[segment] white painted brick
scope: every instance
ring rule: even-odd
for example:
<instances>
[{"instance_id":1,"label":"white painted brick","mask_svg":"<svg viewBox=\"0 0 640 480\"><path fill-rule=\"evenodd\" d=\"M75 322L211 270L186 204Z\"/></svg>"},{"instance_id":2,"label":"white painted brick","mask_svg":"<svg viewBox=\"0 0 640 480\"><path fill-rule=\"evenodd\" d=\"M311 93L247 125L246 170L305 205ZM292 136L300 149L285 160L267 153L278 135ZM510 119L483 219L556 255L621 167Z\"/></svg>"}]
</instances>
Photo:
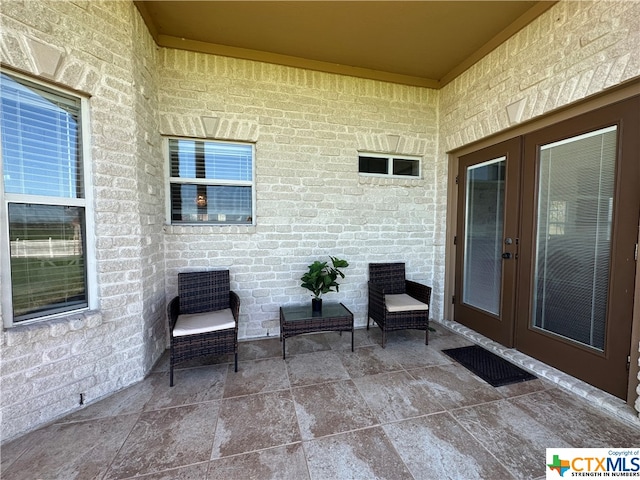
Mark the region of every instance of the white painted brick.
<instances>
[{"instance_id":1,"label":"white painted brick","mask_svg":"<svg viewBox=\"0 0 640 480\"><path fill-rule=\"evenodd\" d=\"M104 394L139 379L143 368L149 369L164 349L155 342L144 343L142 332L157 324L157 315L150 312L164 309L164 296L156 293L164 290L164 266L162 262L162 242L142 242L141 238L161 238L162 230L163 206L157 199L146 200L137 192L139 184L153 192L164 192L163 166L157 129L154 125L156 106L154 73L147 70L150 65L155 69L156 49L135 7L129 2L72 2L38 2L25 9L20 2L3 3L2 61L27 71L32 68L29 51L21 40L26 24L29 37L64 53L56 82L91 94L91 137L95 192L98 265L102 312L73 315L47 323L25 326L3 333L2 378L3 386L20 378L29 378L23 386L14 383L16 393L37 384L39 389L28 400L2 402L2 439L10 438L77 407L79 389L91 389ZM91 375L97 368L106 372L119 356L120 340L134 343L136 348L130 364L114 374ZM154 260L153 268L138 269L144 257ZM23 355L25 347L39 351L39 355ZM72 364L77 366L72 376L67 375ZM143 139L144 149L137 147L138 138ZM131 327L137 335L122 334ZM108 287L110 275L112 281L120 287ZM76 25L78 30L68 31L68 25ZM105 319L124 322L104 324ZM139 270L136 276L127 275L134 269ZM141 298L154 299L143 304ZM144 100L137 100L136 95L144 95ZM136 112L133 107L137 102L140 107Z\"/></svg>"},{"instance_id":2,"label":"white painted brick","mask_svg":"<svg viewBox=\"0 0 640 480\"><path fill-rule=\"evenodd\" d=\"M367 263L373 261L406 261L408 276L434 285L433 318L442 318L447 167L446 151L510 127L504 107L523 99L522 122L640 75L639 30L632 24L640 9L638 2L560 2L440 91L418 88L156 47L134 5L128 2L3 2L2 63L30 72L36 63L26 37L63 54L54 81L91 95L91 133L100 311L66 317L47 324L23 326L2 334L1 380L13 393L2 393L2 439L11 438L77 408L78 393L85 393L90 402L139 380L155 362L165 346L165 299L176 295L178 271L230 268L233 288L241 296L240 338L278 335L278 305L310 301L299 280L309 262L336 254L351 263L339 293L326 297L347 303L354 313L357 325L365 325ZM164 164L160 134L256 142L257 226L164 226ZM423 155L423 179L399 180L358 177L357 152L363 150ZM217 118L206 130L203 117ZM73 374L57 377L62 366ZM42 390L30 396L37 381ZM30 395L27 402L14 392Z\"/></svg>"}]
</instances>

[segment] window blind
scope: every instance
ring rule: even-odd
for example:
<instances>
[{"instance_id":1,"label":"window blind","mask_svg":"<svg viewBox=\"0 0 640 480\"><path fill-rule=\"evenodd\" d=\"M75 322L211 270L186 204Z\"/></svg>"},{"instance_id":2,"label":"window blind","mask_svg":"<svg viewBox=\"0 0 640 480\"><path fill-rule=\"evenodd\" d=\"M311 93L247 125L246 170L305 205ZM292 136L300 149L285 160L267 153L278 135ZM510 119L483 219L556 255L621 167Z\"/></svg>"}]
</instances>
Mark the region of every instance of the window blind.
<instances>
[{"instance_id":1,"label":"window blind","mask_svg":"<svg viewBox=\"0 0 640 480\"><path fill-rule=\"evenodd\" d=\"M537 239L534 325L541 328L600 350L604 349L604 342L611 248L611 227L614 195L617 133L615 126L541 147ZM557 206L562 205L562 216L556 215Z\"/></svg>"},{"instance_id":2,"label":"window blind","mask_svg":"<svg viewBox=\"0 0 640 480\"><path fill-rule=\"evenodd\" d=\"M169 153L171 161L171 176L185 179L196 178L204 178L212 180L243 181L251 181L253 174L252 157L253 153L251 145L234 144L170 139L169 144Z\"/></svg>"},{"instance_id":3,"label":"window blind","mask_svg":"<svg viewBox=\"0 0 640 480\"><path fill-rule=\"evenodd\" d=\"M171 174L169 181L170 218L172 223L252 224L254 196L253 185L253 146L248 144L188 139L168 139L169 166Z\"/></svg>"},{"instance_id":4,"label":"window blind","mask_svg":"<svg viewBox=\"0 0 640 480\"><path fill-rule=\"evenodd\" d=\"M82 169L79 161L80 155L79 124L80 108L79 101L73 101L64 97L57 98L34 85L19 83L2 73L2 100L0 107L4 186L6 193L72 198L83 198Z\"/></svg>"}]
</instances>

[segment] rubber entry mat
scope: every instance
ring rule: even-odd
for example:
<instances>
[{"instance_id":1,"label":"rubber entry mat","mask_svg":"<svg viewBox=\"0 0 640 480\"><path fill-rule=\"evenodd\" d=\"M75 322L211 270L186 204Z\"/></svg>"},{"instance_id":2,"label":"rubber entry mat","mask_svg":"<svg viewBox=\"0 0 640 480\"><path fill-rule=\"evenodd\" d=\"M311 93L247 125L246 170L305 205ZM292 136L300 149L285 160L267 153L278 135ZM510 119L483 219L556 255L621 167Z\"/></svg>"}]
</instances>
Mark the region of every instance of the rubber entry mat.
<instances>
[{"instance_id":1,"label":"rubber entry mat","mask_svg":"<svg viewBox=\"0 0 640 480\"><path fill-rule=\"evenodd\" d=\"M477 345L473 345L459 348L447 349L441 351L484 380L491 385L495 387L536 379L536 376L516 366L504 359L496 355Z\"/></svg>"}]
</instances>

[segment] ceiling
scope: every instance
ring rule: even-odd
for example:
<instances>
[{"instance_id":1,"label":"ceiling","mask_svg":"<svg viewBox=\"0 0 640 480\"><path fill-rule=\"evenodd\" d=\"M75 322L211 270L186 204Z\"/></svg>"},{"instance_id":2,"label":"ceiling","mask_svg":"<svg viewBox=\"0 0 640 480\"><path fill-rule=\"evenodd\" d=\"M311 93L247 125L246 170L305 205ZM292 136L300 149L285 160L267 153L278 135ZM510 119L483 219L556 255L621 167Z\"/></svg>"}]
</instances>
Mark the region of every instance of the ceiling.
<instances>
[{"instance_id":1,"label":"ceiling","mask_svg":"<svg viewBox=\"0 0 640 480\"><path fill-rule=\"evenodd\" d=\"M158 46L195 51L412 85L439 89L553 5L556 1L527 1L523 0L477 1L312 1L189 1L134 1Z\"/></svg>"}]
</instances>

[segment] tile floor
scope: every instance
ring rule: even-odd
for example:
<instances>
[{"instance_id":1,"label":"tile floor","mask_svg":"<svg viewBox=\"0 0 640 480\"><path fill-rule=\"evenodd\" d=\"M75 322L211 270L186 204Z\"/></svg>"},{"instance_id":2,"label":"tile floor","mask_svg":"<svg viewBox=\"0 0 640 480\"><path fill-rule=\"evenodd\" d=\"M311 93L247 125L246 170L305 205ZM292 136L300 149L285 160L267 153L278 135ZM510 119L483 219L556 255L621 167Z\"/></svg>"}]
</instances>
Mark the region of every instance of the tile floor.
<instances>
[{"instance_id":1,"label":"tile floor","mask_svg":"<svg viewBox=\"0 0 640 480\"><path fill-rule=\"evenodd\" d=\"M168 364L166 356L146 380L2 446L1 479L165 479L290 479L299 480L368 479L533 479L545 477L545 447L640 447L640 428L595 409L582 399L542 379L494 389L443 354L440 350L470 344L464 337L438 326L425 347L423 332L398 332L389 334L386 350L380 347L380 330L356 330L356 350L350 351L350 334L324 333L287 339L287 358L283 361L278 338L241 342L239 371L235 373L229 358L211 358L176 371L174 388L168 386Z\"/></svg>"}]
</instances>

